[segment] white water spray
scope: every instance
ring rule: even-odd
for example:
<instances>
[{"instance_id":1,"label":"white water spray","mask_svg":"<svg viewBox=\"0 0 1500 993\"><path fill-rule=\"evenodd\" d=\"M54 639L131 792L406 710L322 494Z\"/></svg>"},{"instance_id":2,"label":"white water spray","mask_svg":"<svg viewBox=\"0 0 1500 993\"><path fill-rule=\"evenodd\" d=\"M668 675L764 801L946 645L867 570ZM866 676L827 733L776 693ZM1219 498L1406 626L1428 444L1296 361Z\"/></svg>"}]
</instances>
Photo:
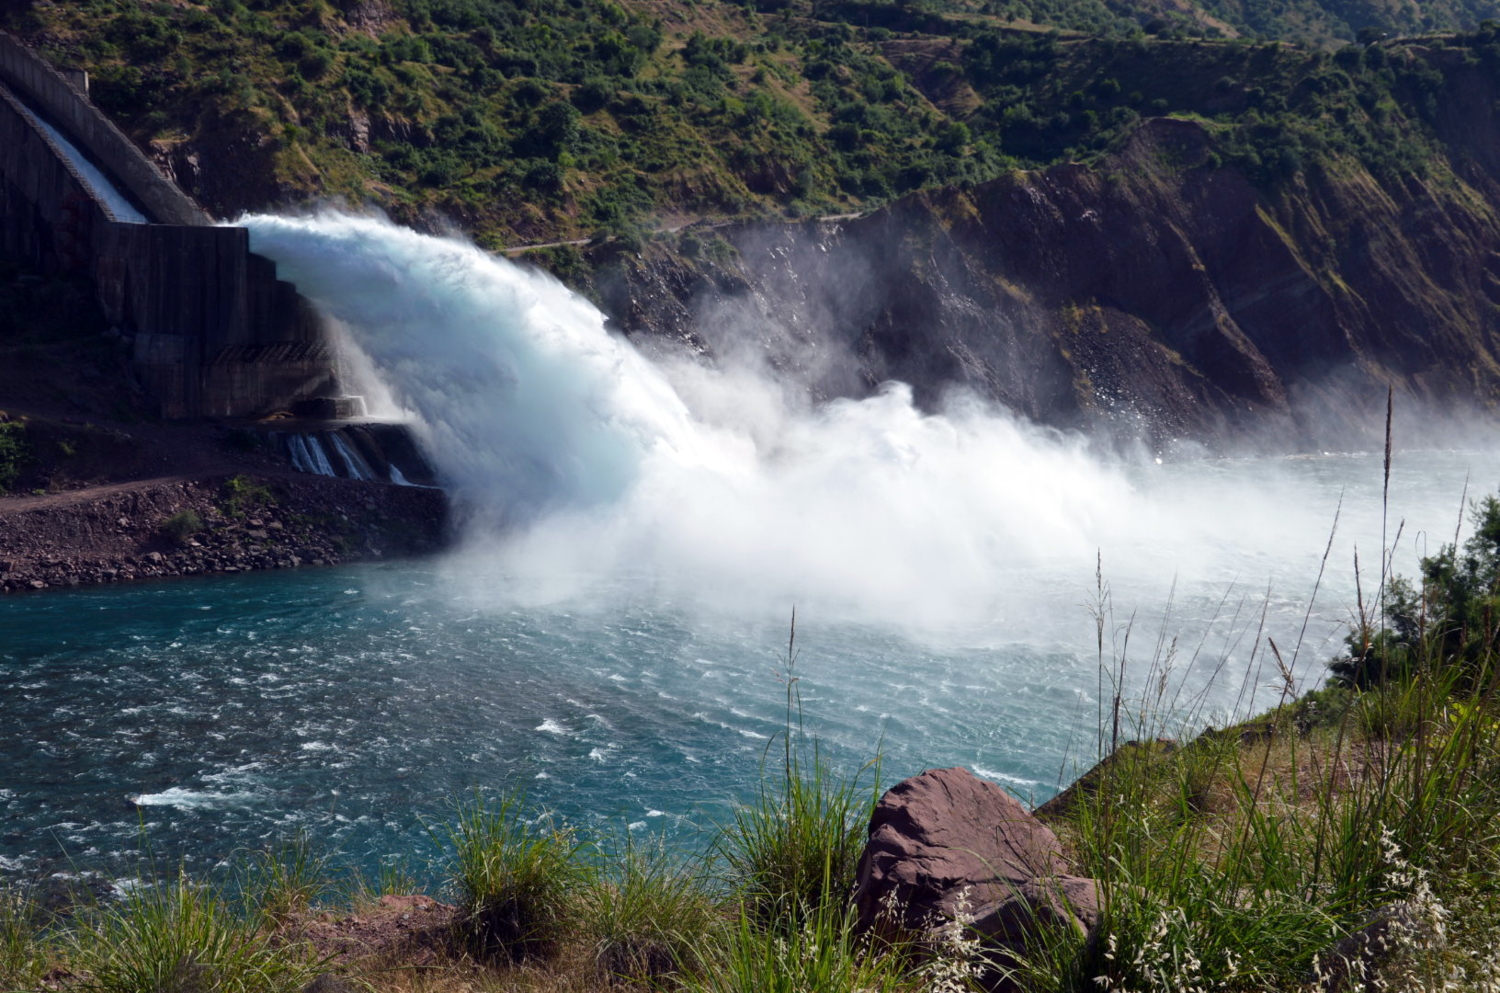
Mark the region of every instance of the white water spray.
<instances>
[{"instance_id":1,"label":"white water spray","mask_svg":"<svg viewBox=\"0 0 1500 993\"><path fill-rule=\"evenodd\" d=\"M667 386L632 349L604 333L602 315L549 278L498 262L471 245L424 236L374 219L337 216L299 219L260 216L246 219L254 250L277 261L281 275L348 329L392 390L397 403L415 413L435 462L460 500L495 523L513 525L559 507L586 506L618 499L637 478L644 458L661 454L691 460L694 434L686 411Z\"/></svg>"},{"instance_id":2,"label":"white water spray","mask_svg":"<svg viewBox=\"0 0 1500 993\"><path fill-rule=\"evenodd\" d=\"M790 602L833 614L929 628L1001 624L1009 636L1073 641L1088 623L1081 610L1101 551L1108 577L1143 582L1147 595L1160 598L1177 578L1190 596L1213 600L1231 580L1263 592L1269 582L1305 596L1334 517L1338 494L1270 460L1255 474L1127 463L1102 457L1082 438L1039 429L971 398L955 396L940 415L920 413L905 386L892 383L868 399L814 407L760 370L706 367L690 358L654 366L606 329L598 311L549 277L499 260L459 241L428 237L371 218L326 215L306 218L249 217L253 249L277 261L281 275L347 328L402 405L415 413L440 474L473 521L458 572L510 600L596 599L601 591L642 590L668 600L781 610ZM1346 501L1341 533L1378 547L1378 505ZM1378 464L1366 489L1378 488Z\"/></svg>"}]
</instances>

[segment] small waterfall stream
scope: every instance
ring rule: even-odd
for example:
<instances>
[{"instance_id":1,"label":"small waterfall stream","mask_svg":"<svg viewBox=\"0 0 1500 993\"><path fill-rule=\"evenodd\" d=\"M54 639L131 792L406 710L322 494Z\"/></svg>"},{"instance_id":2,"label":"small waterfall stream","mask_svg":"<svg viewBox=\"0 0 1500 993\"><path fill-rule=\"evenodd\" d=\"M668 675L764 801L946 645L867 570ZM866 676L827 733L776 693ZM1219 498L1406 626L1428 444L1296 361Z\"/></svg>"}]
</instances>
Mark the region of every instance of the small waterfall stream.
<instances>
[{"instance_id":1,"label":"small waterfall stream","mask_svg":"<svg viewBox=\"0 0 1500 993\"><path fill-rule=\"evenodd\" d=\"M373 480L377 477L366 461L346 443L338 432L333 432L328 435L328 439L334 451L343 462L346 471L344 475L350 478L358 480Z\"/></svg>"},{"instance_id":2,"label":"small waterfall stream","mask_svg":"<svg viewBox=\"0 0 1500 993\"><path fill-rule=\"evenodd\" d=\"M42 130L68 159L98 201L106 205L117 221L129 224L146 224L151 222L113 183L90 159L56 128L33 111L27 108Z\"/></svg>"},{"instance_id":3,"label":"small waterfall stream","mask_svg":"<svg viewBox=\"0 0 1500 993\"><path fill-rule=\"evenodd\" d=\"M311 430L274 431L270 433L280 451L298 471L319 475L365 481L388 482L403 486L432 485L432 471L415 447L404 425L371 423L367 424L348 424Z\"/></svg>"},{"instance_id":4,"label":"small waterfall stream","mask_svg":"<svg viewBox=\"0 0 1500 993\"><path fill-rule=\"evenodd\" d=\"M309 473L327 476L338 476L327 456L318 435L314 433L287 433L279 437L284 438L288 456L298 470Z\"/></svg>"}]
</instances>

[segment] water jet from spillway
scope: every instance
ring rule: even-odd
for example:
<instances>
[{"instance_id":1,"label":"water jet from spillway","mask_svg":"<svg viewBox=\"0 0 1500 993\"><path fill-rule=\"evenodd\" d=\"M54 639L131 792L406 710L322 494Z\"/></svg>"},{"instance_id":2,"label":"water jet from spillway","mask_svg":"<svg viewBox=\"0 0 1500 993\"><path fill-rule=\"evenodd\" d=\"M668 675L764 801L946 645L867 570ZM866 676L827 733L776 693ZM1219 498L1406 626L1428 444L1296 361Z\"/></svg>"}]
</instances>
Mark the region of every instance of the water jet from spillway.
<instances>
[{"instance_id":1,"label":"water jet from spillway","mask_svg":"<svg viewBox=\"0 0 1500 993\"><path fill-rule=\"evenodd\" d=\"M606 328L603 314L554 280L455 240L425 236L374 218L326 214L301 218L247 217L255 250L276 260L282 275L345 327L400 406L411 411L441 477L470 523L456 571L502 600L586 602L603 591L629 589L706 605L794 602L845 617L931 628L1012 622L1024 629L1067 606L1070 624L1101 552L1110 577L1137 581L1164 597L1176 576L1186 590L1243 580L1259 590L1270 580L1310 588L1314 559L1326 540L1336 502L1270 459L1247 488L1243 472L1194 471L1104 455L1084 437L1039 428L968 395L954 394L937 415L917 410L905 385L889 383L867 398L816 405L760 369L708 367L690 356L652 364ZM1378 544L1378 509L1366 503L1348 510L1342 534Z\"/></svg>"}]
</instances>

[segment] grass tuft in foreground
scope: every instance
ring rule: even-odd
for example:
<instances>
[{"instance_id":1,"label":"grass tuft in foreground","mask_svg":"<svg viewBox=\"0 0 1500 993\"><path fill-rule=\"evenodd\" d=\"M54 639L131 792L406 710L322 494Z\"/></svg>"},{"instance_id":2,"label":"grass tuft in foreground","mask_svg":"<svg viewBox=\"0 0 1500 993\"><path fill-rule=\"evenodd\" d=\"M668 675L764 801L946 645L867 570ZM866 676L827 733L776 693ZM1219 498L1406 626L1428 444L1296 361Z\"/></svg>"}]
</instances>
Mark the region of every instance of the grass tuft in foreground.
<instances>
[{"instance_id":1,"label":"grass tuft in foreground","mask_svg":"<svg viewBox=\"0 0 1500 993\"><path fill-rule=\"evenodd\" d=\"M681 985L686 993L885 993L921 988L915 977L906 975L898 958L877 954L855 933L852 910L837 901L828 901L809 907L795 922L785 921L783 927L766 927L746 912L721 933L708 950L704 967L689 975Z\"/></svg>"},{"instance_id":2,"label":"grass tuft in foreground","mask_svg":"<svg viewBox=\"0 0 1500 993\"><path fill-rule=\"evenodd\" d=\"M235 911L219 888L193 881L181 872L171 879L135 887L118 900L90 907L69 937L66 956L73 973L86 977L76 988L101 993L128 993L212 990L218 993L291 993L302 990L320 970L308 947L293 941L277 940Z\"/></svg>"},{"instance_id":3,"label":"grass tuft in foreground","mask_svg":"<svg viewBox=\"0 0 1500 993\"><path fill-rule=\"evenodd\" d=\"M607 978L658 980L676 972L695 973L704 969L709 944L724 924L717 902L697 864L679 856L658 840L636 841L626 832L618 849L604 861L599 877L579 894L577 911L599 973Z\"/></svg>"},{"instance_id":4,"label":"grass tuft in foreground","mask_svg":"<svg viewBox=\"0 0 1500 993\"><path fill-rule=\"evenodd\" d=\"M797 677L794 612L782 677L786 687L786 723L781 738L782 750L780 768L768 773L764 765L755 801L738 807L715 841L715 848L752 918L763 924L781 918L792 924L828 904L845 904L853 890L857 863L864 846L870 815L881 794L878 758L850 777L839 776L822 756L817 741L806 736Z\"/></svg>"},{"instance_id":5,"label":"grass tuft in foreground","mask_svg":"<svg viewBox=\"0 0 1500 993\"><path fill-rule=\"evenodd\" d=\"M251 914L266 926L274 928L291 920L297 915L306 913L330 887L331 866L328 856L319 853L305 834L298 834L274 846L248 855L239 874L241 891Z\"/></svg>"},{"instance_id":6,"label":"grass tuft in foreground","mask_svg":"<svg viewBox=\"0 0 1500 993\"><path fill-rule=\"evenodd\" d=\"M42 912L24 891L8 886L0 886L0 989L25 988L35 984L46 969L54 951L49 946Z\"/></svg>"},{"instance_id":7,"label":"grass tuft in foreground","mask_svg":"<svg viewBox=\"0 0 1500 993\"><path fill-rule=\"evenodd\" d=\"M572 828L559 824L545 811L528 820L522 796L512 792L492 801L480 795L458 807L457 818L439 841L450 851L453 877L460 899L458 938L473 956L485 961L506 960L517 962L553 957L571 926L569 916L575 895L595 878L594 864L585 856L588 847Z\"/></svg>"}]
</instances>

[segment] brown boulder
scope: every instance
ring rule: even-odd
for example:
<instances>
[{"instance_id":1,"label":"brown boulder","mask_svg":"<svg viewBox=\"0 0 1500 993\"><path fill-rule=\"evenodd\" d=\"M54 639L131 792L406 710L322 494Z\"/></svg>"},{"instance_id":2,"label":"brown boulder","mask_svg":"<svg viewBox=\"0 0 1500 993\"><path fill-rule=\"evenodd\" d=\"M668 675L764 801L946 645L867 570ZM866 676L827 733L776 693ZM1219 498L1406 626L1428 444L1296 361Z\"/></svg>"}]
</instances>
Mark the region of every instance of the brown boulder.
<instances>
[{"instance_id":1,"label":"brown boulder","mask_svg":"<svg viewBox=\"0 0 1500 993\"><path fill-rule=\"evenodd\" d=\"M899 783L883 796L872 815L867 845L858 864L856 898L860 927L881 932L924 931L964 916L991 945L1014 946L1037 924L1063 924L1091 934L1098 920L1099 902L1094 880L1070 876L1056 835L999 786L978 778L964 768L929 771Z\"/></svg>"}]
</instances>

